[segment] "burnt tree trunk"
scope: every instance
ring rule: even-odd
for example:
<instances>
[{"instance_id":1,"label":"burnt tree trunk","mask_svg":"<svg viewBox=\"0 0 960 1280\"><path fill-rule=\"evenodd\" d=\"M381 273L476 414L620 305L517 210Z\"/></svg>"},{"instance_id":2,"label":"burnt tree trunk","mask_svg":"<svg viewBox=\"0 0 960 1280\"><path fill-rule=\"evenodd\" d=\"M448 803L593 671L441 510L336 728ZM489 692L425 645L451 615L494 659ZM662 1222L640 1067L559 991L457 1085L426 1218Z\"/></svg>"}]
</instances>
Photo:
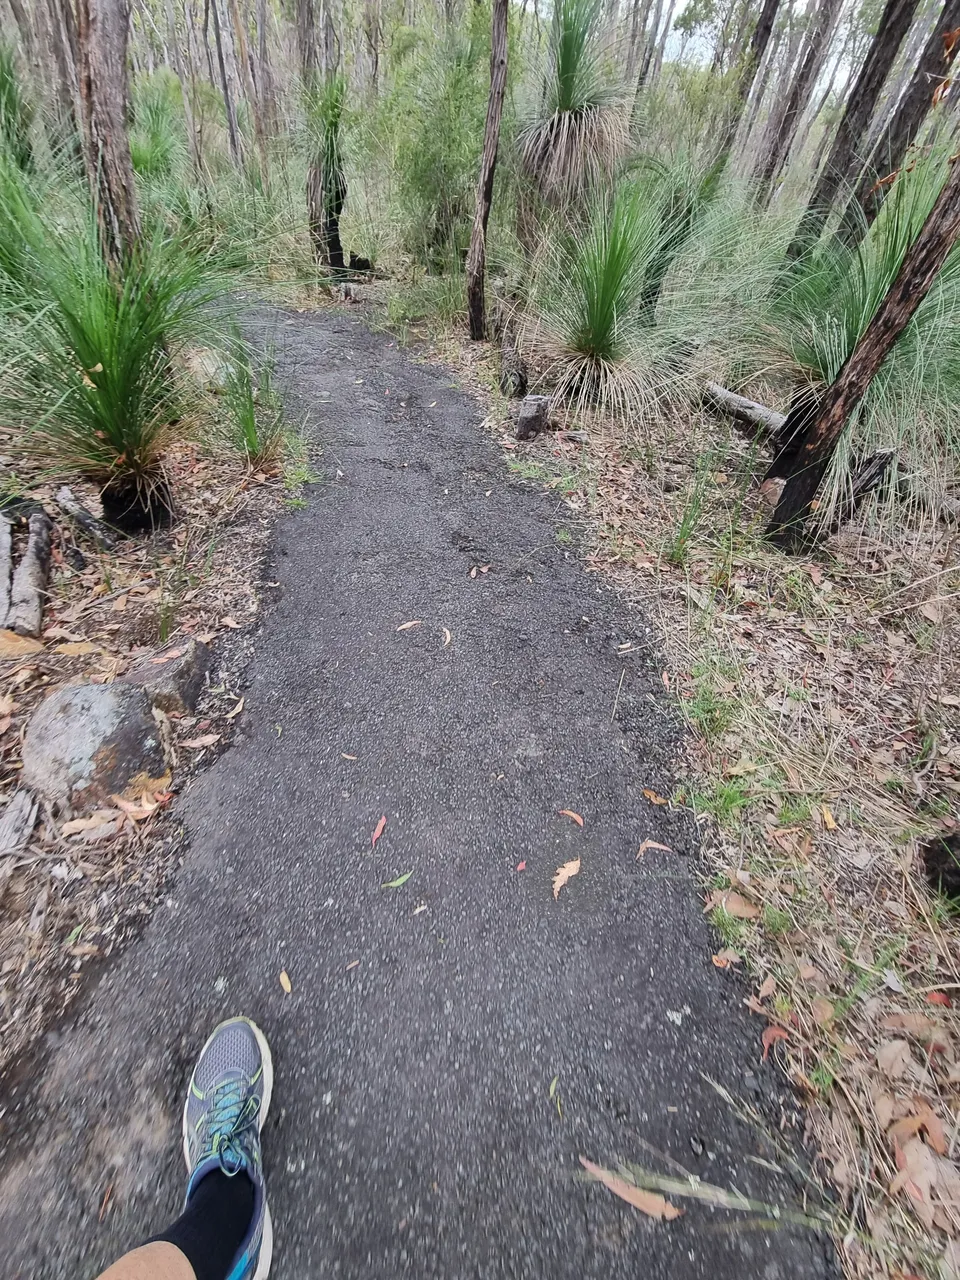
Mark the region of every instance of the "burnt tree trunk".
<instances>
[{"instance_id":1,"label":"burnt tree trunk","mask_svg":"<svg viewBox=\"0 0 960 1280\"><path fill-rule=\"evenodd\" d=\"M345 270L345 258L339 231L339 224L346 196L346 185L342 171L338 167L330 176L330 181L325 181L323 163L313 163L309 166L307 181L307 205L309 232L318 264L334 271Z\"/></svg>"},{"instance_id":2,"label":"burnt tree trunk","mask_svg":"<svg viewBox=\"0 0 960 1280\"><path fill-rule=\"evenodd\" d=\"M781 0L764 0L763 4L738 76L735 100L716 154L725 165L732 150L743 115L770 40L779 6Z\"/></svg>"},{"instance_id":3,"label":"burnt tree trunk","mask_svg":"<svg viewBox=\"0 0 960 1280\"><path fill-rule=\"evenodd\" d=\"M856 164L858 143L865 134L884 85L917 9L918 0L887 0L875 37L852 90L836 133L831 151L787 254L788 259L797 259L804 250L818 240L838 192L849 180Z\"/></svg>"},{"instance_id":4,"label":"burnt tree trunk","mask_svg":"<svg viewBox=\"0 0 960 1280\"><path fill-rule=\"evenodd\" d=\"M466 264L466 285L470 335L474 341L485 337L485 306L484 287L486 234L491 206L507 74L508 43L507 38L508 0L494 0L492 15L492 36L490 74L490 87L474 219Z\"/></svg>"},{"instance_id":5,"label":"burnt tree trunk","mask_svg":"<svg viewBox=\"0 0 960 1280\"><path fill-rule=\"evenodd\" d=\"M771 145L757 173L758 199L763 206L769 202L774 184L788 158L802 115L822 66L826 52L843 0L820 0L806 44L804 56L791 86L783 114Z\"/></svg>"},{"instance_id":6,"label":"burnt tree trunk","mask_svg":"<svg viewBox=\"0 0 960 1280\"><path fill-rule=\"evenodd\" d=\"M955 161L945 184L883 302L832 385L820 397L813 420L787 466L778 473L787 479L767 533L774 541L788 548L801 542L804 525L841 433L891 350L930 289L960 232L960 161Z\"/></svg>"},{"instance_id":7,"label":"burnt tree trunk","mask_svg":"<svg viewBox=\"0 0 960 1280\"><path fill-rule=\"evenodd\" d=\"M89 183L94 197L103 251L107 261L119 267L136 250L140 235L139 210L127 130L129 104L127 66L129 10L125 0L77 0L77 70L83 122L84 153Z\"/></svg>"},{"instance_id":8,"label":"burnt tree trunk","mask_svg":"<svg viewBox=\"0 0 960 1280\"><path fill-rule=\"evenodd\" d=\"M901 166L908 148L916 137L930 108L938 99L947 80L960 43L953 34L960 25L960 0L946 0L940 17L928 40L911 81L878 142L853 196L847 206L837 232L837 239L849 248L858 244L879 213L893 177Z\"/></svg>"}]
</instances>

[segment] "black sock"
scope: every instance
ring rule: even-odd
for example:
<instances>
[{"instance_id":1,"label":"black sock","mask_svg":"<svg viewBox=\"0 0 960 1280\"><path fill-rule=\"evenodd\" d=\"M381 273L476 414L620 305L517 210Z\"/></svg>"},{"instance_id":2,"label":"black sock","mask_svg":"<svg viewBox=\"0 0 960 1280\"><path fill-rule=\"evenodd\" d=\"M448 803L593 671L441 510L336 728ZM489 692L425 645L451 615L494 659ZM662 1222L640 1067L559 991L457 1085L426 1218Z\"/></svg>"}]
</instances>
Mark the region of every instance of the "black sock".
<instances>
[{"instance_id":1,"label":"black sock","mask_svg":"<svg viewBox=\"0 0 960 1280\"><path fill-rule=\"evenodd\" d=\"M167 1242L177 1247L187 1258L198 1280L226 1280L235 1255L248 1231L253 1214L255 1202L254 1184L243 1170L230 1177L217 1168L201 1178L180 1218L150 1242Z\"/></svg>"}]
</instances>

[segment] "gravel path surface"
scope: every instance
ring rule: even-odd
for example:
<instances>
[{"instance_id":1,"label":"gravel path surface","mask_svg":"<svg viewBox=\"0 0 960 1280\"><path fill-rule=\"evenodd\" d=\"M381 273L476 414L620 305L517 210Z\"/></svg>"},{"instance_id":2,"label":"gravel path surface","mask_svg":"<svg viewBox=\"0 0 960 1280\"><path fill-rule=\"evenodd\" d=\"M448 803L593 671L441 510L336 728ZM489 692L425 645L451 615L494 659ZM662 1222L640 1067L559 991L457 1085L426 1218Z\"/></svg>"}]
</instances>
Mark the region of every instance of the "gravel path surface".
<instances>
[{"instance_id":1,"label":"gravel path surface","mask_svg":"<svg viewBox=\"0 0 960 1280\"><path fill-rule=\"evenodd\" d=\"M701 914L689 822L641 793L670 794L678 728L658 674L649 624L600 585L559 538L557 501L510 481L473 403L443 371L418 365L346 310L318 316L259 313L252 323L277 341L278 380L318 432L324 478L279 527L237 741L178 802L191 839L186 863L143 936L100 981L83 1012L47 1039L32 1077L15 1086L0 1131L0 1241L6 1277L85 1277L175 1216L184 1183L178 1150L181 1095L193 1057L216 1019L239 1010L255 1016L271 1039L279 1079L265 1141L279 1280L433 1278L819 1277L835 1274L830 1247L807 1232L721 1229L721 1216L691 1201L677 1222L654 1222L578 1176L580 1154L610 1166L619 1156L667 1171L654 1149L710 1181L787 1204L798 1188L752 1159L770 1152L705 1079L711 1077L762 1110L773 1129L794 1105L759 1059L760 1022L743 1009L740 982L709 962L716 944ZM582 868L554 901L550 885L556 867L579 856ZM670 846L635 857L644 838ZM387 825L374 849L370 837L383 814Z\"/></svg>"}]
</instances>

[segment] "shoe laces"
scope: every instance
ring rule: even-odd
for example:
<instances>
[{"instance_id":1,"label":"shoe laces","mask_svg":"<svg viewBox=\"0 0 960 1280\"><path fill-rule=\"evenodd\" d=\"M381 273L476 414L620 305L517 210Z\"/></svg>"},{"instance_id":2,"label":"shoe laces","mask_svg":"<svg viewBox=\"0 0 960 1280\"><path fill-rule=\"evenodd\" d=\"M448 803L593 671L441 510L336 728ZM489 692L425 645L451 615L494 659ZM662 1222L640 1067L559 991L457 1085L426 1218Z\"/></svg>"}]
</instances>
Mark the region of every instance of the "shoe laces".
<instances>
[{"instance_id":1,"label":"shoe laces","mask_svg":"<svg viewBox=\"0 0 960 1280\"><path fill-rule=\"evenodd\" d=\"M244 1145L244 1138L248 1130L255 1125L260 1106L260 1097L250 1091L248 1083L243 1077L226 1081L215 1089L203 1125L203 1148L207 1155L216 1156L223 1172L231 1177L246 1167L249 1159Z\"/></svg>"}]
</instances>

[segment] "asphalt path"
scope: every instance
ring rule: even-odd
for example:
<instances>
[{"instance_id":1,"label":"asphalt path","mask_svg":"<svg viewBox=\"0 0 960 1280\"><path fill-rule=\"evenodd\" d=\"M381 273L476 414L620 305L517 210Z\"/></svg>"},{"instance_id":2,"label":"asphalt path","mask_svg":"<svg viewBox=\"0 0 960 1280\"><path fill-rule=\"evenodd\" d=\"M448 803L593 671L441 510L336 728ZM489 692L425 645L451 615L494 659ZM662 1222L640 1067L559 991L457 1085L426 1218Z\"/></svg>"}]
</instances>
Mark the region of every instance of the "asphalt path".
<instances>
[{"instance_id":1,"label":"asphalt path","mask_svg":"<svg viewBox=\"0 0 960 1280\"><path fill-rule=\"evenodd\" d=\"M679 1169L785 1207L798 1205L803 1185L762 1137L764 1127L796 1146L794 1102L760 1055L761 1022L744 1008L741 979L710 964L718 944L703 916L692 821L643 794L672 795L679 728L661 679L651 626L582 566L556 498L517 481L506 469L473 401L446 371L418 363L346 308L323 316L257 312L251 325L276 347L278 382L317 440L320 479L277 529L236 741L176 802L190 839L186 859L142 937L103 975L78 1015L48 1036L34 1065L13 1085L0 1126L0 1246L9 1278L86 1277L167 1222L180 1205L179 1109L191 1062L215 1020L241 1010L257 1018L272 1043L278 1079L265 1145L278 1280L502 1277L779 1279L834 1275L830 1245L805 1229L749 1228L694 1200L674 1222L653 1221L581 1176L580 1155L612 1168L623 1159L669 1174ZM553 897L556 868L578 858L580 871Z\"/></svg>"}]
</instances>

